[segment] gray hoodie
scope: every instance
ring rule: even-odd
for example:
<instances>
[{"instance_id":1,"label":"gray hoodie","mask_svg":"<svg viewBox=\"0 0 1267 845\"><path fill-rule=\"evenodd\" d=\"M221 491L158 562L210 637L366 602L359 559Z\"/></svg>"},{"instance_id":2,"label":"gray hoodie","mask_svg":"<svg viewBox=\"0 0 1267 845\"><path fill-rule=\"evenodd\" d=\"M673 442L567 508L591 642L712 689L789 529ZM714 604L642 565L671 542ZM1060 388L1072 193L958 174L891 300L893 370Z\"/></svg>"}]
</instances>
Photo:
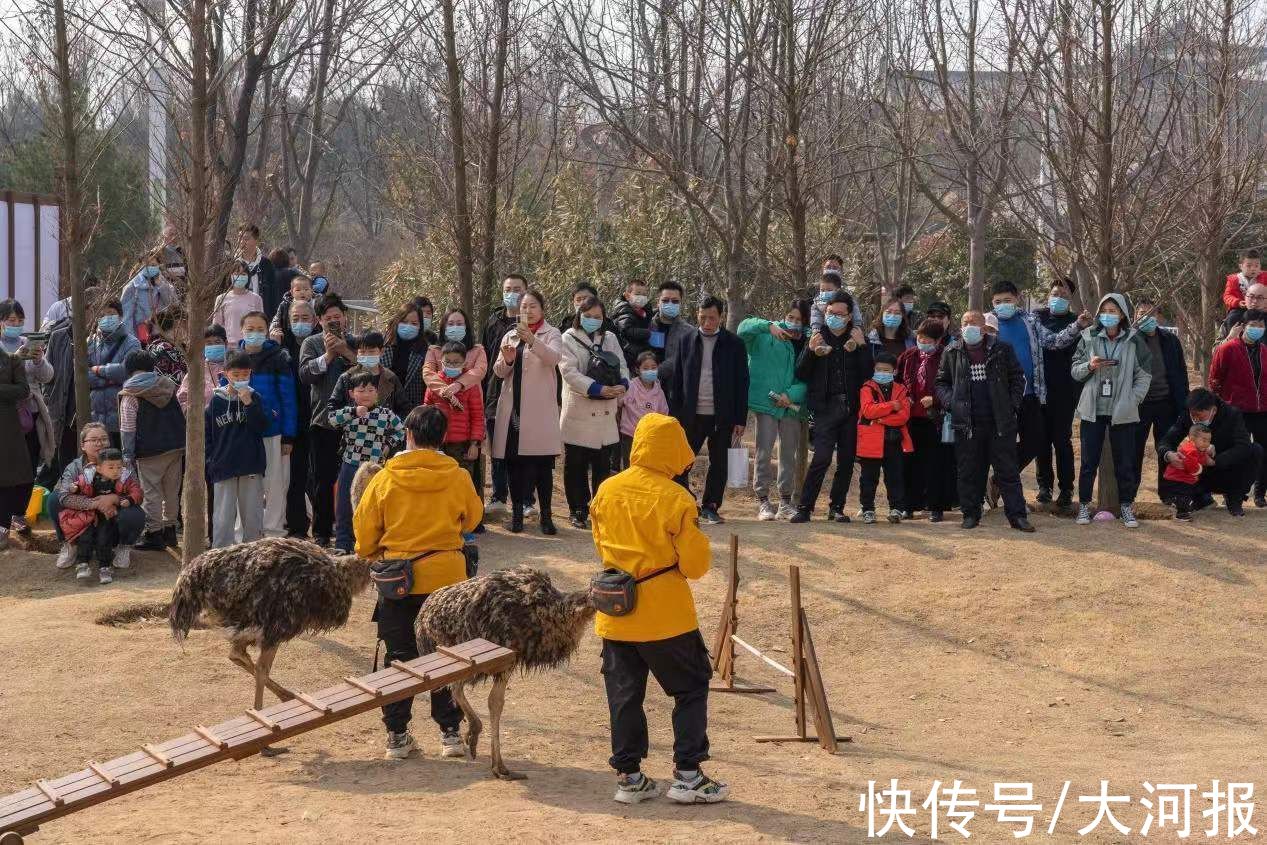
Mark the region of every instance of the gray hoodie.
<instances>
[{"instance_id":1,"label":"gray hoodie","mask_svg":"<svg viewBox=\"0 0 1267 845\"><path fill-rule=\"evenodd\" d=\"M1116 341L1109 339L1106 331L1098 322L1082 331L1072 362L1071 371L1073 379L1083 385L1076 409L1079 419L1093 423L1097 416L1097 401L1101 396L1104 382L1111 381L1112 399L1111 423L1115 425L1139 422L1138 407L1146 395L1151 381L1151 353L1144 338L1132 325L1133 312L1125 295L1110 292L1100 300L1096 308L1097 316L1106 301L1112 300L1124 314ZM1094 356L1117 359L1118 365L1091 371L1089 360Z\"/></svg>"}]
</instances>

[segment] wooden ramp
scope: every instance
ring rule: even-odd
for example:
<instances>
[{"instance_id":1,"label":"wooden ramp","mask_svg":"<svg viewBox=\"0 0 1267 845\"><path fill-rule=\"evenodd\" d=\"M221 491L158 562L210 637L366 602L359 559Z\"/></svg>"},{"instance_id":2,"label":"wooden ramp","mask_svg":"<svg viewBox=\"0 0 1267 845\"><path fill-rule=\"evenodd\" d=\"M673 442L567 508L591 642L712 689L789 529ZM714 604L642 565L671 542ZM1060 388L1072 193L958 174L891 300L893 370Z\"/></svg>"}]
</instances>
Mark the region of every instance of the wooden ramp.
<instances>
[{"instance_id":1,"label":"wooden ramp","mask_svg":"<svg viewBox=\"0 0 1267 845\"><path fill-rule=\"evenodd\" d=\"M139 751L102 763L87 762L85 768L51 780L39 780L31 787L0 799L0 839L12 832L22 836L35 831L41 824L111 799L189 773L224 760L239 760L257 753L264 747L401 699L427 692L472 675L500 672L515 663L515 652L482 639L476 639L363 676L346 678L344 682L311 694L299 693L296 698L207 727L197 725L190 733L156 745L146 743Z\"/></svg>"}]
</instances>

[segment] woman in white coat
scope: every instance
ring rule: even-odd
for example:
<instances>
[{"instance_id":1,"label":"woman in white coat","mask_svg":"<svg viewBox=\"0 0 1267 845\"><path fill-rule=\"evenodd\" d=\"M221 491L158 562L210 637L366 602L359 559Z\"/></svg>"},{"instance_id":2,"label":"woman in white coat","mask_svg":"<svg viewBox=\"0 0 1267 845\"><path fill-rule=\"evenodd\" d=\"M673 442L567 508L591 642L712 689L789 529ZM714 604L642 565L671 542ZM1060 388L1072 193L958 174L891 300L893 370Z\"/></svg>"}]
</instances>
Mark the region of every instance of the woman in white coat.
<instances>
[{"instance_id":1,"label":"woman in white coat","mask_svg":"<svg viewBox=\"0 0 1267 845\"><path fill-rule=\"evenodd\" d=\"M580 303L571 327L563 335L562 354L559 366L564 382L561 426L564 445L564 486L570 514L569 521L574 528L588 529L589 504L598 487L613 472L619 452L618 405L628 386L629 375L626 362L615 333L602 330L606 322L605 306L595 297L591 296ZM591 357L598 352L602 353L616 384L604 385L594 379L590 370Z\"/></svg>"}]
</instances>

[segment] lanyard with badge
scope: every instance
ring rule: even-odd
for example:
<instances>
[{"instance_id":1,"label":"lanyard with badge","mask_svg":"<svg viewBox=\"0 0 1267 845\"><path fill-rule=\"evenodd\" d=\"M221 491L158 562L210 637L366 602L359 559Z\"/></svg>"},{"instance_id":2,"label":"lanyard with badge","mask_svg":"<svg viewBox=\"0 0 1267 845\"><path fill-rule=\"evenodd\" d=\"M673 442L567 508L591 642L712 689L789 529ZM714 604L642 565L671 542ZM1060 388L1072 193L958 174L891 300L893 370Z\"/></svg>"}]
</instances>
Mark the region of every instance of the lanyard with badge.
<instances>
[{"instance_id":1,"label":"lanyard with badge","mask_svg":"<svg viewBox=\"0 0 1267 845\"><path fill-rule=\"evenodd\" d=\"M1107 337L1101 336L1100 340L1102 341L1105 355L1105 360L1113 362L1114 368L1118 363L1117 354L1123 341L1122 337L1114 343L1111 354L1109 350L1109 343ZM1104 398L1111 398L1113 395L1113 380L1111 375L1102 374L1101 379L1100 395Z\"/></svg>"}]
</instances>

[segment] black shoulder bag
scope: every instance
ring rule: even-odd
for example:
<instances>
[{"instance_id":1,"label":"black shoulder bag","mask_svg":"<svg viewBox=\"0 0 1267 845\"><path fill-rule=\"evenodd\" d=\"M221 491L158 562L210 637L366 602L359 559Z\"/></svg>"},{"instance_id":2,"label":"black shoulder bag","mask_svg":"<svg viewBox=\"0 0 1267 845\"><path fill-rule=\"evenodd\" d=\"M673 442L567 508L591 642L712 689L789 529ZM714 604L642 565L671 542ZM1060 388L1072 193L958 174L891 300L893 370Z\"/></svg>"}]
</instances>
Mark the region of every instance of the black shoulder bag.
<instances>
[{"instance_id":1,"label":"black shoulder bag","mask_svg":"<svg viewBox=\"0 0 1267 845\"><path fill-rule=\"evenodd\" d=\"M398 600L406 598L411 594L413 586L413 564L420 560L443 552L459 550L433 550L409 559L386 559L373 563L370 568L371 578L377 589L381 598L389 600ZM479 558L479 550L475 544L464 544L460 551L464 556L466 578L474 577L478 570Z\"/></svg>"},{"instance_id":2,"label":"black shoulder bag","mask_svg":"<svg viewBox=\"0 0 1267 845\"><path fill-rule=\"evenodd\" d=\"M583 345L589 354L585 365L584 375L604 387L611 387L620 384L620 358L616 354L603 349L601 341L599 343ZM569 334L576 341L575 335Z\"/></svg>"},{"instance_id":3,"label":"black shoulder bag","mask_svg":"<svg viewBox=\"0 0 1267 845\"><path fill-rule=\"evenodd\" d=\"M624 616L633 612L636 605L637 585L678 568L676 563L671 566L659 569L639 578L617 568L607 568L591 580L590 591L592 604L598 612L611 616Z\"/></svg>"}]
</instances>

